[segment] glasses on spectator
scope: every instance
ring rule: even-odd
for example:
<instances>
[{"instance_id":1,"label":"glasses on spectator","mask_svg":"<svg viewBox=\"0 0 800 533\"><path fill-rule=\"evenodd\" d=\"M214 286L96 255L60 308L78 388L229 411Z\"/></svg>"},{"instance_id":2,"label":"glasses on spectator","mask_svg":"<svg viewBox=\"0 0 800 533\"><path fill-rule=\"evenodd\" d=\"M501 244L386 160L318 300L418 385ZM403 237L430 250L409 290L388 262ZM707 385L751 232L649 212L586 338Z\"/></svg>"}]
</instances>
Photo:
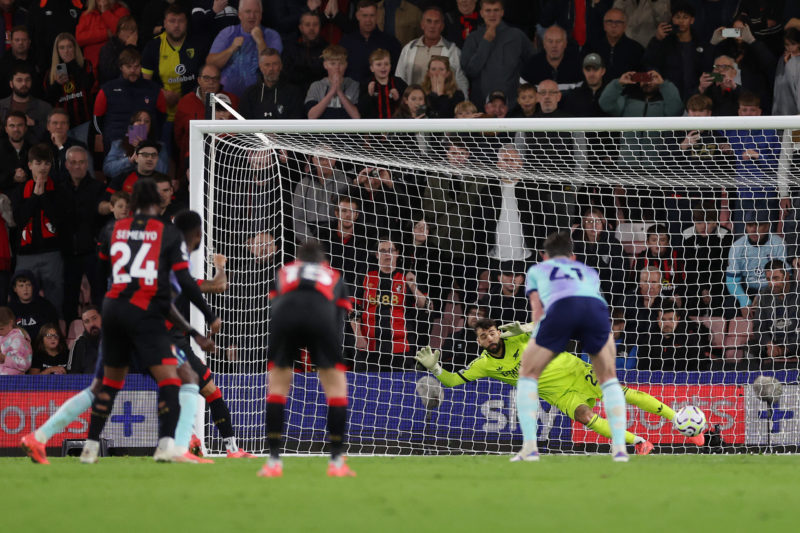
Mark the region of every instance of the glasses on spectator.
<instances>
[{"instance_id":1,"label":"glasses on spectator","mask_svg":"<svg viewBox=\"0 0 800 533\"><path fill-rule=\"evenodd\" d=\"M198 77L200 78L198 79L202 79L206 81L219 81L221 80L221 76L214 76L202 75Z\"/></svg>"},{"instance_id":2,"label":"glasses on spectator","mask_svg":"<svg viewBox=\"0 0 800 533\"><path fill-rule=\"evenodd\" d=\"M625 21L624 20L614 19L603 20L604 23L614 25L620 25L625 23Z\"/></svg>"},{"instance_id":3,"label":"glasses on spectator","mask_svg":"<svg viewBox=\"0 0 800 533\"><path fill-rule=\"evenodd\" d=\"M560 94L560 91L558 90L542 90L538 91L538 94L547 95L556 95Z\"/></svg>"},{"instance_id":4,"label":"glasses on spectator","mask_svg":"<svg viewBox=\"0 0 800 533\"><path fill-rule=\"evenodd\" d=\"M158 157L159 154L156 152L145 152L141 151L136 155L147 158L153 158Z\"/></svg>"},{"instance_id":5,"label":"glasses on spectator","mask_svg":"<svg viewBox=\"0 0 800 533\"><path fill-rule=\"evenodd\" d=\"M381 247L383 248L378 248L378 253L381 254L390 254L396 252L396 248L394 247L388 248L390 247Z\"/></svg>"},{"instance_id":6,"label":"glasses on spectator","mask_svg":"<svg viewBox=\"0 0 800 533\"><path fill-rule=\"evenodd\" d=\"M47 338L57 338L60 336L56 333L48 333L44 335Z\"/></svg>"},{"instance_id":7,"label":"glasses on spectator","mask_svg":"<svg viewBox=\"0 0 800 533\"><path fill-rule=\"evenodd\" d=\"M721 70L734 69L734 65L722 64L714 64L713 67L714 70Z\"/></svg>"}]
</instances>

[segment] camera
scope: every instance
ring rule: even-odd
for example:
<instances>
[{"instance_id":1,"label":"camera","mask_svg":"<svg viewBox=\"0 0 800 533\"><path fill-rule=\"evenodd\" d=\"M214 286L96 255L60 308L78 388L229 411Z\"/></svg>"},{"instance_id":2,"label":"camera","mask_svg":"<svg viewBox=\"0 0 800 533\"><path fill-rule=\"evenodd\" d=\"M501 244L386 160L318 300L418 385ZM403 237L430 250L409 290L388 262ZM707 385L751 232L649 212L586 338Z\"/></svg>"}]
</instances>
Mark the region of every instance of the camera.
<instances>
[{"instance_id":1,"label":"camera","mask_svg":"<svg viewBox=\"0 0 800 533\"><path fill-rule=\"evenodd\" d=\"M741 38L741 28L723 28L721 34L723 38Z\"/></svg>"},{"instance_id":2,"label":"camera","mask_svg":"<svg viewBox=\"0 0 800 533\"><path fill-rule=\"evenodd\" d=\"M418 117L423 115L427 113L428 110L426 105L422 105L418 107L416 111L416 116Z\"/></svg>"},{"instance_id":3,"label":"camera","mask_svg":"<svg viewBox=\"0 0 800 533\"><path fill-rule=\"evenodd\" d=\"M708 75L712 78L714 83L719 83L723 81L724 79L724 75L720 73L714 72L709 72Z\"/></svg>"},{"instance_id":4,"label":"camera","mask_svg":"<svg viewBox=\"0 0 800 533\"><path fill-rule=\"evenodd\" d=\"M61 75L68 75L68 69L66 63L58 63L56 66L56 75L60 76Z\"/></svg>"},{"instance_id":5,"label":"camera","mask_svg":"<svg viewBox=\"0 0 800 533\"><path fill-rule=\"evenodd\" d=\"M636 72L631 76L631 80L636 83L646 83L651 81L652 77L649 72Z\"/></svg>"}]
</instances>

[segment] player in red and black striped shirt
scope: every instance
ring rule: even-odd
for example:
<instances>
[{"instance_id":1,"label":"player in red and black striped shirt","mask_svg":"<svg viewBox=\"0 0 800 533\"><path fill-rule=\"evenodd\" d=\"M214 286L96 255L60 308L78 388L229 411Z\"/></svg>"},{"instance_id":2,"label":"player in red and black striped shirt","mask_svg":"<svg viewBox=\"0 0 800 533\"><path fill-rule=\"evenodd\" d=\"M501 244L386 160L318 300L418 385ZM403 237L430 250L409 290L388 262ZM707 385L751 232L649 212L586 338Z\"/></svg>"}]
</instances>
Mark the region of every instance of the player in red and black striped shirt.
<instances>
[{"instance_id":1,"label":"player in red and black striped shirt","mask_svg":"<svg viewBox=\"0 0 800 533\"><path fill-rule=\"evenodd\" d=\"M280 269L275 290L271 292L271 307L268 390L266 423L270 457L257 475L264 477L281 477L282 465L279 453L281 448L285 405L293 377L292 367L302 348L307 348L313 363L317 366L320 380L328 403L327 423L330 441L331 458L327 475L336 477L355 476L343 459L347 401L347 386L342 355L342 327L345 313L352 312L352 303L340 274L329 266L324 255L316 241L308 241L298 250L297 261L287 264Z\"/></svg>"},{"instance_id":2,"label":"player in red and black striped shirt","mask_svg":"<svg viewBox=\"0 0 800 533\"><path fill-rule=\"evenodd\" d=\"M103 384L92 405L88 442L84 450L96 448L106 420L113 406L115 396L122 387L133 355L140 368L148 370L158 384L159 442L154 458L167 460L173 453L173 442L179 411L178 393L181 382L177 373L178 359L165 325L172 301L170 277L173 273L182 290L193 304L201 310L213 334L219 330L220 322L203 298L196 283L189 273L188 252L179 230L158 220L161 199L153 179L145 178L135 183L132 201L134 216L115 221L109 232L105 230L101 241L100 257L111 262L111 285L103 304L102 351L105 362Z\"/></svg>"}]
</instances>

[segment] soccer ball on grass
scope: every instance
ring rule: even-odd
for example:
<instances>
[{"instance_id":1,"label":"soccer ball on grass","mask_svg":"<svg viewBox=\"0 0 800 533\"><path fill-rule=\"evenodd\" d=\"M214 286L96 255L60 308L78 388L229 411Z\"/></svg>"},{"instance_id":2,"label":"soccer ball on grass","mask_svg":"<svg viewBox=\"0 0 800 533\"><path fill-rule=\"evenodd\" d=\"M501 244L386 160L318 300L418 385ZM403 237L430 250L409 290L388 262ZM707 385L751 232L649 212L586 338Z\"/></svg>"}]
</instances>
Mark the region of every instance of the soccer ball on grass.
<instances>
[{"instance_id":1,"label":"soccer ball on grass","mask_svg":"<svg viewBox=\"0 0 800 533\"><path fill-rule=\"evenodd\" d=\"M692 405L687 405L677 411L675 418L673 420L673 425L676 431L687 437L691 437L699 435L704 431L707 425L707 420L703 411L697 407Z\"/></svg>"}]
</instances>

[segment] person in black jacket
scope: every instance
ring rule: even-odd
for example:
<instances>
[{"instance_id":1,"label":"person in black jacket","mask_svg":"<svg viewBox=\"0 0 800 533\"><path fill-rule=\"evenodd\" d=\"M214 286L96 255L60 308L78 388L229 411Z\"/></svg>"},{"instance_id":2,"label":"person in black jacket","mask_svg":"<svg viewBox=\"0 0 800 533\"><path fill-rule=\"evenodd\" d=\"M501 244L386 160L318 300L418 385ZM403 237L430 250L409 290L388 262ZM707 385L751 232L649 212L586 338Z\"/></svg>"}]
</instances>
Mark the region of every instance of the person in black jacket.
<instances>
[{"instance_id":1,"label":"person in black jacket","mask_svg":"<svg viewBox=\"0 0 800 533\"><path fill-rule=\"evenodd\" d=\"M45 143L32 146L28 153L29 167L33 177L18 189L13 202L14 218L19 230L18 252L16 270L31 270L41 278L45 296L59 309L62 307L64 277L61 244L64 216L62 200L50 175L53 155L49 147Z\"/></svg>"},{"instance_id":2,"label":"person in black jacket","mask_svg":"<svg viewBox=\"0 0 800 533\"><path fill-rule=\"evenodd\" d=\"M59 323L57 308L47 299L39 295L39 287L36 275L31 270L18 270L11 279L9 305L16 318L16 325L26 331L30 338L34 339L38 336L39 330L45 323Z\"/></svg>"},{"instance_id":3,"label":"person in black jacket","mask_svg":"<svg viewBox=\"0 0 800 533\"><path fill-rule=\"evenodd\" d=\"M643 60L646 65L656 68L662 75L666 79L673 82L679 90L682 99L685 99L694 92L697 81L703 73L710 65L710 47L699 41L692 31L691 27L694 22L695 9L687 2L673 2L671 23L663 22L658 26L656 33L647 46Z\"/></svg>"},{"instance_id":4,"label":"person in black jacket","mask_svg":"<svg viewBox=\"0 0 800 533\"><path fill-rule=\"evenodd\" d=\"M591 207L585 210L581 222L581 227L572 234L576 259L597 270L600 275L601 284L600 289L607 301L613 308L622 304L625 294L625 255L621 244L608 229L608 224L603 212L599 207Z\"/></svg>"},{"instance_id":5,"label":"person in black jacket","mask_svg":"<svg viewBox=\"0 0 800 533\"><path fill-rule=\"evenodd\" d=\"M106 83L115 79L119 76L119 72L118 59L121 52L127 47L137 48L138 40L138 30L136 20L131 15L127 15L120 18L117 24L116 33L104 44L99 53L98 65L96 70L98 85L102 86Z\"/></svg>"},{"instance_id":6,"label":"person in black jacket","mask_svg":"<svg viewBox=\"0 0 800 533\"><path fill-rule=\"evenodd\" d=\"M28 151L31 146L26 137L28 129L25 114L19 111L11 111L6 118L4 126L5 136L0 137L0 193L11 196L14 191L30 177L30 172L27 165Z\"/></svg>"},{"instance_id":7,"label":"person in black jacket","mask_svg":"<svg viewBox=\"0 0 800 533\"><path fill-rule=\"evenodd\" d=\"M297 88L281 79L282 65L280 54L277 50L268 47L259 54L259 69L262 75L262 81L248 87L242 95L239 106L239 111L245 119L298 119L305 118L303 103L304 93Z\"/></svg>"},{"instance_id":8,"label":"person in black jacket","mask_svg":"<svg viewBox=\"0 0 800 533\"><path fill-rule=\"evenodd\" d=\"M283 45L282 59L287 81L292 84L297 86L302 90L302 94L306 94L312 82L324 78L327 74L322 63L322 52L329 44L320 36L321 20L318 12L304 12L300 18L298 26L299 34L284 40Z\"/></svg>"},{"instance_id":9,"label":"person in black jacket","mask_svg":"<svg viewBox=\"0 0 800 533\"><path fill-rule=\"evenodd\" d=\"M607 70L606 75L607 80L617 79L627 72L640 70L644 49L641 44L627 36L625 32L627 25L627 17L622 10L614 8L606 11L603 17L603 25L604 35L597 37L591 38L582 51L586 54L596 53L601 57Z\"/></svg>"},{"instance_id":10,"label":"person in black jacket","mask_svg":"<svg viewBox=\"0 0 800 533\"><path fill-rule=\"evenodd\" d=\"M710 363L710 336L708 330L699 323L684 320L683 314L673 299L665 299L656 313L656 322L652 324L650 333L640 337L637 355L637 366L639 370L686 371L707 370Z\"/></svg>"},{"instance_id":11,"label":"person in black jacket","mask_svg":"<svg viewBox=\"0 0 800 533\"><path fill-rule=\"evenodd\" d=\"M102 318L97 306L91 305L84 308L81 318L84 328L83 334L77 338L70 352L69 363L69 373L74 374L85 374L94 373L99 349L100 337Z\"/></svg>"},{"instance_id":12,"label":"person in black jacket","mask_svg":"<svg viewBox=\"0 0 800 533\"><path fill-rule=\"evenodd\" d=\"M452 333L443 343L441 349L441 363L445 369L453 372L466 366L480 350L475 331L475 325L479 319L487 318L486 308L481 306L477 303L465 304L463 326Z\"/></svg>"},{"instance_id":13,"label":"person in black jacket","mask_svg":"<svg viewBox=\"0 0 800 533\"><path fill-rule=\"evenodd\" d=\"M91 286L93 303L100 303L105 285L96 280L96 244L95 237L99 232L102 220L98 212L98 206L105 192L102 183L92 178L88 173L89 153L84 147L75 146L68 149L66 153L66 167L68 174L68 179L57 187L65 212L63 228L64 278L64 317L68 323L77 317L81 279L85 274Z\"/></svg>"}]
</instances>

